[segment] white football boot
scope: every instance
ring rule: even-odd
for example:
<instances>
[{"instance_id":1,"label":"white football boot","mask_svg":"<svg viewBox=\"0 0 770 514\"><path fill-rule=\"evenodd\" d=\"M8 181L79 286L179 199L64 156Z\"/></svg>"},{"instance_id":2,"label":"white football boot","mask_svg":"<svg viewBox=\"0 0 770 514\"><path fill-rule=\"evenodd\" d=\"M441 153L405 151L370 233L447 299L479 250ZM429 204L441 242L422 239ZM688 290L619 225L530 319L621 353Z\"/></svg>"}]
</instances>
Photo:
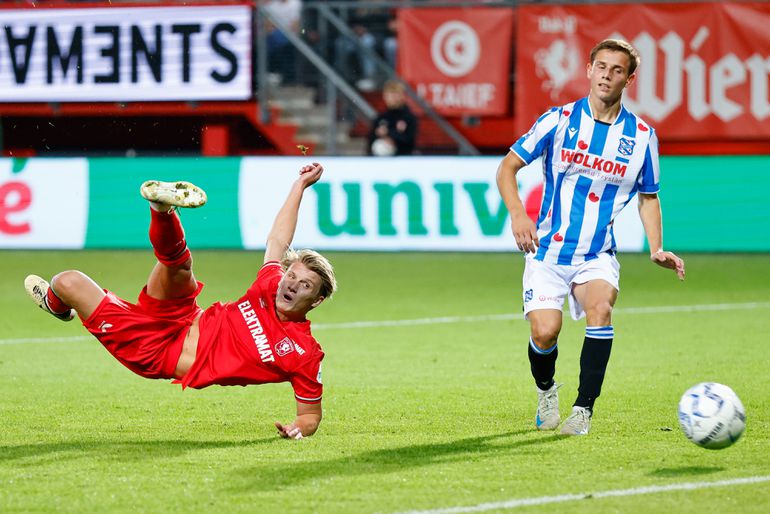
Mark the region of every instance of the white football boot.
<instances>
[{"instance_id":1,"label":"white football boot","mask_svg":"<svg viewBox=\"0 0 770 514\"><path fill-rule=\"evenodd\" d=\"M564 422L561 431L561 435L587 435L590 429L592 413L591 410L584 407L573 406L572 413Z\"/></svg>"},{"instance_id":2,"label":"white football boot","mask_svg":"<svg viewBox=\"0 0 770 514\"><path fill-rule=\"evenodd\" d=\"M51 310L47 302L47 294L50 284L42 278L36 275L28 275L25 279L24 284L26 292L35 303L43 310L49 313L55 317L63 321L70 321L75 318L76 314L75 310L70 308L69 310L62 313L56 313Z\"/></svg>"},{"instance_id":3,"label":"white football boot","mask_svg":"<svg viewBox=\"0 0 770 514\"><path fill-rule=\"evenodd\" d=\"M204 190L189 182L182 181L170 182L166 182L155 180L150 180L143 183L140 189L141 196L151 202L177 207L188 208L196 208L204 205L207 200L207 196Z\"/></svg>"},{"instance_id":4,"label":"white football boot","mask_svg":"<svg viewBox=\"0 0 770 514\"><path fill-rule=\"evenodd\" d=\"M560 422L558 395L558 389L562 386L554 383L549 389L544 391L536 387L538 398L538 406L536 414L536 427L540 430L552 430L557 428Z\"/></svg>"}]
</instances>

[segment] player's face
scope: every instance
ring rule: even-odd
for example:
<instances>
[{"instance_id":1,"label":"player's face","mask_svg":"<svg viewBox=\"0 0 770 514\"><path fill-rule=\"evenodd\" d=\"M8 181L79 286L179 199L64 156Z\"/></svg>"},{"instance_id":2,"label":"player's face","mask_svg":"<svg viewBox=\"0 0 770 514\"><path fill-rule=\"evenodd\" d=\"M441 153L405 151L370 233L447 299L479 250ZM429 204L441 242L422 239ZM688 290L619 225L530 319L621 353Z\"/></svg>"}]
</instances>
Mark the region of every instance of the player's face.
<instances>
[{"instance_id":1,"label":"player's face","mask_svg":"<svg viewBox=\"0 0 770 514\"><path fill-rule=\"evenodd\" d=\"M321 303L323 297L319 296L322 281L319 275L309 269L302 262L295 262L288 269L279 283L276 300L276 309L290 319L304 316L309 310Z\"/></svg>"},{"instance_id":2,"label":"player's face","mask_svg":"<svg viewBox=\"0 0 770 514\"><path fill-rule=\"evenodd\" d=\"M633 82L635 75L629 75L630 57L622 52L604 49L597 52L594 61L587 66L587 75L590 81L592 95L603 102L609 104L613 104L620 100L624 88Z\"/></svg>"}]
</instances>

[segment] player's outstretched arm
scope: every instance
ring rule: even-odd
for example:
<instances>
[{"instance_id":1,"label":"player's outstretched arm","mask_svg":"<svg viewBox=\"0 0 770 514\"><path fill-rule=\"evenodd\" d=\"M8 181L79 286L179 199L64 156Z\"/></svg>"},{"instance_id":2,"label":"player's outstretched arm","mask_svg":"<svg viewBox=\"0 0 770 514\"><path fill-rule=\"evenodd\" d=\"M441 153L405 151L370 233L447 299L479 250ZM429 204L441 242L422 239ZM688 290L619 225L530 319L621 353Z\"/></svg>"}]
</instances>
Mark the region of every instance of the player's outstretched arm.
<instances>
[{"instance_id":1,"label":"player's outstretched arm","mask_svg":"<svg viewBox=\"0 0 770 514\"><path fill-rule=\"evenodd\" d=\"M280 436L284 438L297 439L312 435L316 432L322 417L322 410L321 403L307 404L301 402L297 402L297 414L295 420L291 423L285 425L275 421L275 425L278 430Z\"/></svg>"},{"instance_id":2,"label":"player's outstretched arm","mask_svg":"<svg viewBox=\"0 0 770 514\"><path fill-rule=\"evenodd\" d=\"M535 253L539 244L536 227L533 221L527 216L525 208L520 199L516 175L525 165L524 161L511 150L502 161L498 167L496 179L499 192L510 214L512 231L519 249L525 252Z\"/></svg>"},{"instance_id":3,"label":"player's outstretched arm","mask_svg":"<svg viewBox=\"0 0 770 514\"><path fill-rule=\"evenodd\" d=\"M280 260L291 244L296 228L298 217L298 213L304 190L319 180L323 172L323 167L317 163L303 166L299 171L299 178L293 183L287 198L277 215L267 239L264 261Z\"/></svg>"},{"instance_id":4,"label":"player's outstretched arm","mask_svg":"<svg viewBox=\"0 0 770 514\"><path fill-rule=\"evenodd\" d=\"M685 265L683 260L671 252L663 250L662 241L662 216L659 198L657 194L646 194L640 193L638 203L639 214L646 234L651 252L651 260L660 266L674 270L680 280L684 280L685 274Z\"/></svg>"}]
</instances>

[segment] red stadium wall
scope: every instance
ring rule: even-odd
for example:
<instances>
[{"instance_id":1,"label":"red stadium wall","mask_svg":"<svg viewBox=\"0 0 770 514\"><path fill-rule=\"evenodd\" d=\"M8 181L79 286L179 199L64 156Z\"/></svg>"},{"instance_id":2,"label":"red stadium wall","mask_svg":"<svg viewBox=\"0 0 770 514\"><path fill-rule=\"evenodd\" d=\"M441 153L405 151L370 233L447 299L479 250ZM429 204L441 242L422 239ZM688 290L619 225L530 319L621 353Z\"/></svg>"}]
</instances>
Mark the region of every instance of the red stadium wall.
<instances>
[{"instance_id":1,"label":"red stadium wall","mask_svg":"<svg viewBox=\"0 0 770 514\"><path fill-rule=\"evenodd\" d=\"M512 106L499 116L454 117L449 119L471 142L482 149L505 148L528 129L537 117L552 106L567 103L586 94L588 83L584 73L590 50L598 41L611 37L627 39L639 50L642 58L636 81L625 94L624 104L658 129L663 154L770 154L770 103L768 81L770 70L770 4L757 2L706 3L585 5L531 5L516 9L515 50L515 79L512 86ZM423 29L431 26L433 16L413 8L403 15L405 28L418 27L407 39L423 38L434 45L411 45L402 52L408 63L402 68L405 78L416 87L425 82L460 81L468 76L444 73L444 62L453 57L459 66L468 60L462 56L462 44L473 48L476 43L473 37L464 37L460 30L454 38L448 38L443 53L436 54L435 40L446 31L441 24L432 32ZM473 29L484 53L488 47L494 56L500 44L467 10L455 9L450 19ZM433 138L436 145L449 144L445 137L435 133L429 121L425 119L423 138ZM500 60L490 64L488 55L486 63L479 59L477 67L506 67L509 63ZM601 9L602 17L596 17L596 9ZM419 67L416 62L434 63Z\"/></svg>"}]
</instances>

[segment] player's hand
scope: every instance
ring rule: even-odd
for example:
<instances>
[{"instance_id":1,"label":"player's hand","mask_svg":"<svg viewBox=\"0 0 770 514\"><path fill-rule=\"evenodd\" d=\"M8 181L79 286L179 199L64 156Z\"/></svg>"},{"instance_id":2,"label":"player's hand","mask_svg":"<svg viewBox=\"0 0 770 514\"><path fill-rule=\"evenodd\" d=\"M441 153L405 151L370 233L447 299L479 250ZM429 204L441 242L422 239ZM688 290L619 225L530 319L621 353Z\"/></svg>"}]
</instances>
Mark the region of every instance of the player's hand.
<instances>
[{"instance_id":1,"label":"player's hand","mask_svg":"<svg viewBox=\"0 0 770 514\"><path fill-rule=\"evenodd\" d=\"M279 434L282 438L295 439L303 439L303 435L298 427L293 424L284 425L279 422L274 423L278 430Z\"/></svg>"},{"instance_id":2,"label":"player's hand","mask_svg":"<svg viewBox=\"0 0 770 514\"><path fill-rule=\"evenodd\" d=\"M323 172L323 166L318 163L313 163L303 166L299 171L299 177L297 180L305 189L315 183L320 179Z\"/></svg>"},{"instance_id":3,"label":"player's hand","mask_svg":"<svg viewBox=\"0 0 770 514\"><path fill-rule=\"evenodd\" d=\"M512 231L516 241L518 248L526 253L536 253L539 245L535 223L525 214L512 217Z\"/></svg>"},{"instance_id":4,"label":"player's hand","mask_svg":"<svg viewBox=\"0 0 770 514\"><path fill-rule=\"evenodd\" d=\"M662 267L675 270L677 275L680 280L684 280L685 276L685 266L684 261L673 253L661 249L651 255L651 260Z\"/></svg>"}]
</instances>

